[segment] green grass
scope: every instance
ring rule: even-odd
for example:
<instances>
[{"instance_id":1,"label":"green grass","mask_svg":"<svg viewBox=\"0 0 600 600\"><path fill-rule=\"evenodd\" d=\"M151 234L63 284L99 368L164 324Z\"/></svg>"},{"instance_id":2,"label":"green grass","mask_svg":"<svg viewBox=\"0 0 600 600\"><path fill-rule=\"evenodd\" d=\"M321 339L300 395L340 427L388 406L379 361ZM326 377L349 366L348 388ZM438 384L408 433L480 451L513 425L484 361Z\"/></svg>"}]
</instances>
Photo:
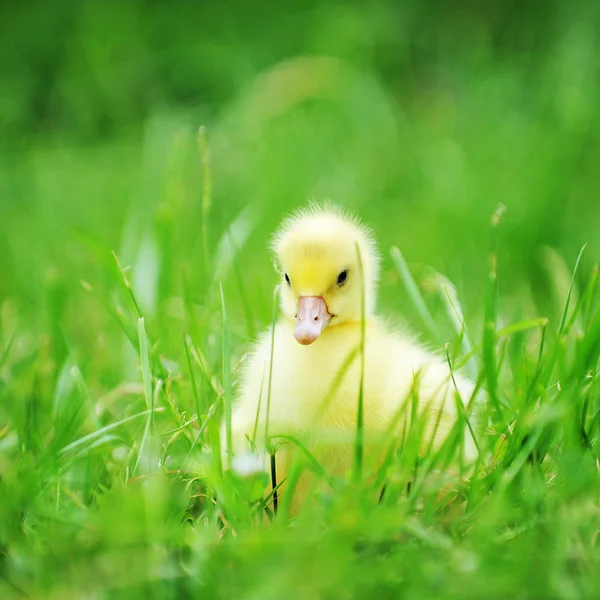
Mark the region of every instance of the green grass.
<instances>
[{"instance_id":1,"label":"green grass","mask_svg":"<svg viewBox=\"0 0 600 600\"><path fill-rule=\"evenodd\" d=\"M224 14L209 27L170 13L147 13L184 41L173 50L162 46L140 25L138 9L91 2L77 23L77 44L61 63L55 56L56 81L48 89L47 119L57 118L56 130L31 133L29 70L19 71L1 102L22 142L4 140L0 150L0 252L4 260L0 281L0 598L45 598L562 598L596 597L600 589L599 550L600 308L598 297L598 83L593 5L579 4L567 13L556 7L551 36L528 12L506 22L525 28L525 39L469 11L427 14L409 1L400 7L376 3L368 10L314 7L283 21L266 14L246 29L243 14ZM274 451L281 442L296 444L303 461L284 484L292 488L304 467L327 483L311 507L292 520L285 494L278 494L274 521L274 494L255 502L256 492L271 481L271 470L244 479L221 464L221 448L231 444L229 427L219 429L231 408L245 351L277 315L269 236L284 215L309 200L328 198L358 212L375 231L383 258L379 311L414 331L445 355L453 371L466 371L478 382L475 397L442 447L417 456L425 424L415 413L415 396L399 404L397 420L406 424L402 438L390 440L384 465L369 464L357 430L356 469L344 480L336 479L294 437L269 439ZM104 54L104 21L128 30L135 57L116 69ZM473 428L481 454L478 463L443 474L445 465L456 465L465 422ZM156 90L137 122L137 87ZM201 111L180 100L203 93L210 91ZM25 23L46 28L41 9ZM101 136L102 115L111 115L113 128ZM169 81L162 88L154 78L167 69ZM14 26L15 43L28 37ZM508 18L502 4L493 18ZM401 44L393 20L402 24ZM361 349L349 349L348 363Z\"/></svg>"},{"instance_id":2,"label":"green grass","mask_svg":"<svg viewBox=\"0 0 600 600\"><path fill-rule=\"evenodd\" d=\"M184 335L173 343L171 357L162 352L160 314L147 321L131 280L136 274L107 258L102 264L103 288L85 284L111 340L104 355L90 356L82 342L75 342L62 329L63 319L55 323L55 336L36 337L34 325L17 319L8 300L3 304L2 380L6 426L2 431L1 582L3 597L120 597L177 597L200 594L210 597L395 597L400 593L409 597L494 597L578 597L598 590L598 462L600 315L596 298L597 271L579 273L583 251L575 260L571 281L554 282L565 303L555 319L533 318L498 326L496 254L499 250L494 242L482 333L466 346L467 328L455 291L448 295L448 280L437 291L448 309L435 326L452 332L446 347L454 365L474 361L490 398L476 433L481 455L473 470L450 477L442 473L460 452L462 419L441 449L416 459L424 424L417 417L411 399L400 410L413 414L401 442L390 445L387 462L370 473L362 462L362 434L358 428L356 477L337 482L293 522L284 510L267 526L262 515L273 512L273 498L251 501L269 476L239 477L221 469L219 445L231 446L229 426L224 440L219 438L218 421L229 414L237 369L229 339L235 327L244 329L243 317L229 321L225 289L212 283L181 299L179 318ZM426 325L434 326L428 300L398 250L392 249L393 264L402 276L415 310ZM131 379L119 379L116 360L120 355L130 362ZM317 465L304 448L307 468L328 480L327 465ZM209 273L223 257L212 254L205 267ZM496 240L497 218L489 233ZM577 280L583 281L583 293L577 293ZM242 282L244 294L251 284Z\"/></svg>"}]
</instances>

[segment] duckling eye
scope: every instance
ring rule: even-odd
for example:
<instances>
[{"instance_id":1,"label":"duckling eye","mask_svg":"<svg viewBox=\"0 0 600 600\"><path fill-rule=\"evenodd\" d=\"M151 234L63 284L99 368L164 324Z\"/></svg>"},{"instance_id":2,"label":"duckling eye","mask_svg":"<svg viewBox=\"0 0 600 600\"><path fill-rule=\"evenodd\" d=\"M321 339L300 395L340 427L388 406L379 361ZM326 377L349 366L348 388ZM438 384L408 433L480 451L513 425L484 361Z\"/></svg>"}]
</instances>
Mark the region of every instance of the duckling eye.
<instances>
[{"instance_id":1,"label":"duckling eye","mask_svg":"<svg viewBox=\"0 0 600 600\"><path fill-rule=\"evenodd\" d=\"M291 282L289 277L287 273L285 273L285 279L288 285L291 286Z\"/></svg>"},{"instance_id":2,"label":"duckling eye","mask_svg":"<svg viewBox=\"0 0 600 600\"><path fill-rule=\"evenodd\" d=\"M346 269L339 274L337 280L337 284L338 286L342 286L347 280L348 274L348 270Z\"/></svg>"}]
</instances>

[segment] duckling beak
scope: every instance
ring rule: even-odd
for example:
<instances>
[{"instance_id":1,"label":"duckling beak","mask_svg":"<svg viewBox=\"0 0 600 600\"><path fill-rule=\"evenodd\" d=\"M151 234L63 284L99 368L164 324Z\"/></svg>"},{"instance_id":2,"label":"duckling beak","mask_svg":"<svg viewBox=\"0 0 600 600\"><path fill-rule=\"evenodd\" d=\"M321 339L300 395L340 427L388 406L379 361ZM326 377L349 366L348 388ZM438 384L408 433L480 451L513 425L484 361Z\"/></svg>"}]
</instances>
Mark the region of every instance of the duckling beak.
<instances>
[{"instance_id":1,"label":"duckling beak","mask_svg":"<svg viewBox=\"0 0 600 600\"><path fill-rule=\"evenodd\" d=\"M303 345L308 345L314 342L319 336L322 331L327 325L331 319L331 315L323 298L315 296L299 296L298 301L295 332L294 330L294 336L299 343Z\"/></svg>"}]
</instances>

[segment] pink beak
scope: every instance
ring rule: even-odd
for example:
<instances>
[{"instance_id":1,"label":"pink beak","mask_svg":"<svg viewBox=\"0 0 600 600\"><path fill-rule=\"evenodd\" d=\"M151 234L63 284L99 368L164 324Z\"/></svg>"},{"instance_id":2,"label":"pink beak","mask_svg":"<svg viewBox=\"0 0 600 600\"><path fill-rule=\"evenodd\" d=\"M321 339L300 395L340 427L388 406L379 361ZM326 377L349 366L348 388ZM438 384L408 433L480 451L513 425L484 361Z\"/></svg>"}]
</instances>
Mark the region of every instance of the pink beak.
<instances>
[{"instance_id":1,"label":"pink beak","mask_svg":"<svg viewBox=\"0 0 600 600\"><path fill-rule=\"evenodd\" d=\"M294 330L294 336L299 343L303 345L308 345L314 342L329 322L331 317L326 304L322 297L312 296L299 296L298 301L295 332Z\"/></svg>"}]
</instances>

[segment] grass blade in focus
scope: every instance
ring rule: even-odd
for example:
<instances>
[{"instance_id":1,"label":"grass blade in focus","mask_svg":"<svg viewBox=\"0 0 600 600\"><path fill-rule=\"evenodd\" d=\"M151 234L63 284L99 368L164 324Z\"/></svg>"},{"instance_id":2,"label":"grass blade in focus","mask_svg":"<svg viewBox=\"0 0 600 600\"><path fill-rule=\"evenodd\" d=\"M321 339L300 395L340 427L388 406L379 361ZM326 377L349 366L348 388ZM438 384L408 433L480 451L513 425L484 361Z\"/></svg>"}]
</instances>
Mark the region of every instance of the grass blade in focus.
<instances>
[{"instance_id":1,"label":"grass blade in focus","mask_svg":"<svg viewBox=\"0 0 600 600\"><path fill-rule=\"evenodd\" d=\"M231 372L231 362L230 339L229 328L225 303L222 286L220 288L221 295L222 317L223 328L222 335L222 374L223 382L224 404L225 429L226 433L226 448L228 464L228 468L231 468L232 452L233 452L231 423L232 413L232 395Z\"/></svg>"},{"instance_id":2,"label":"grass blade in focus","mask_svg":"<svg viewBox=\"0 0 600 600\"><path fill-rule=\"evenodd\" d=\"M436 325L428 309L417 284L413 277L401 252L397 247L392 247L390 253L394 265L417 312L432 339L439 344L440 336Z\"/></svg>"}]
</instances>

